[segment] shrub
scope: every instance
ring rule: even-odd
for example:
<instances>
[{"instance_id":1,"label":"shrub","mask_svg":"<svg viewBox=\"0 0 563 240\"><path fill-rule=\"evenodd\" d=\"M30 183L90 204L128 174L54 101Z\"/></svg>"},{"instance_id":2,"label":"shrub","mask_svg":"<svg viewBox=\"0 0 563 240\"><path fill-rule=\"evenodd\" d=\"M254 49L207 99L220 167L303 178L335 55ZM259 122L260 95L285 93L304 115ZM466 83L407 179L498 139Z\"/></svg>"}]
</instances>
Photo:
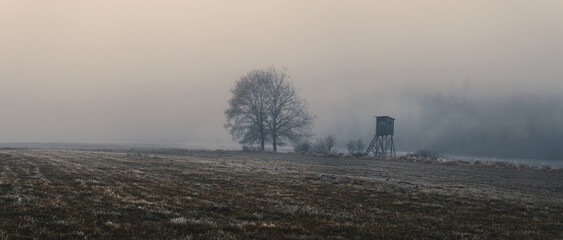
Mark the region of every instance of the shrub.
<instances>
[{"instance_id":1,"label":"shrub","mask_svg":"<svg viewBox=\"0 0 563 240\"><path fill-rule=\"evenodd\" d=\"M243 145L242 147L242 151L245 152L252 152L261 151L260 147L253 146Z\"/></svg>"},{"instance_id":2,"label":"shrub","mask_svg":"<svg viewBox=\"0 0 563 240\"><path fill-rule=\"evenodd\" d=\"M363 156L364 146L364 144L361 139L357 139L359 140L349 140L349 141L346 146L347 146L348 150L348 154L352 156Z\"/></svg>"},{"instance_id":3,"label":"shrub","mask_svg":"<svg viewBox=\"0 0 563 240\"><path fill-rule=\"evenodd\" d=\"M415 157L430 159L435 160L436 160L441 157L441 153L440 155L438 152L430 150L418 150L414 154L410 154Z\"/></svg>"},{"instance_id":4,"label":"shrub","mask_svg":"<svg viewBox=\"0 0 563 240\"><path fill-rule=\"evenodd\" d=\"M312 151L316 153L320 153L323 154L328 153L328 147L324 139L317 139L315 143L312 148Z\"/></svg>"},{"instance_id":5,"label":"shrub","mask_svg":"<svg viewBox=\"0 0 563 240\"><path fill-rule=\"evenodd\" d=\"M295 145L294 146L294 151L296 152L307 153L311 152L312 148L312 144L308 141L307 140L302 142L301 142Z\"/></svg>"}]
</instances>

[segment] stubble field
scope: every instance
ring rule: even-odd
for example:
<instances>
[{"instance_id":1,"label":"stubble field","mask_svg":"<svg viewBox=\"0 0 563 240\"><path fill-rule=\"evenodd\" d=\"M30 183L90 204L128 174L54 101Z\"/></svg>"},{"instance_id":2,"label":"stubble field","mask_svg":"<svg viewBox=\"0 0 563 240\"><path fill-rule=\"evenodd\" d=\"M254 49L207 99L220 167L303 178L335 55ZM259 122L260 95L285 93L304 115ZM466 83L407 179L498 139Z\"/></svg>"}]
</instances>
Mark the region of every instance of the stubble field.
<instances>
[{"instance_id":1,"label":"stubble field","mask_svg":"<svg viewBox=\"0 0 563 240\"><path fill-rule=\"evenodd\" d=\"M290 154L253 153L218 151L193 151L173 149L135 149L106 151L3 149L0 154L0 239L121 239L125 238L158 239L563 239L563 171L556 169L534 169L509 166L465 165L424 161L420 162L402 160L341 158Z\"/></svg>"}]
</instances>

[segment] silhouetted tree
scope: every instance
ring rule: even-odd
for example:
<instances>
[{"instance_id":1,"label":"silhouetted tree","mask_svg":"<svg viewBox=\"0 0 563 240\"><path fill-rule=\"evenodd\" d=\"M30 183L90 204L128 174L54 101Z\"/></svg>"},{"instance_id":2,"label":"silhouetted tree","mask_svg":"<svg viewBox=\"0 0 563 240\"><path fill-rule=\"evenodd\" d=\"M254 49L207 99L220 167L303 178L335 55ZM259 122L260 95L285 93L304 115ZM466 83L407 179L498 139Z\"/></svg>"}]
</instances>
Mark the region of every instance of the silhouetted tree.
<instances>
[{"instance_id":1,"label":"silhouetted tree","mask_svg":"<svg viewBox=\"0 0 563 240\"><path fill-rule=\"evenodd\" d=\"M272 142L273 151L277 151L277 147L287 141L296 143L301 139L310 135L309 133L313 120L313 116L309 113L306 101L298 96L297 92L289 80L289 76L285 70L280 71L272 67L266 71L262 70L255 70L242 77L236 84L235 89L232 90L233 96L229 101L229 106L225 112L227 119L225 127L230 129L229 131L233 138L241 143L251 144L260 143L261 149L264 150L264 145L267 140Z\"/></svg>"},{"instance_id":2,"label":"silhouetted tree","mask_svg":"<svg viewBox=\"0 0 563 240\"><path fill-rule=\"evenodd\" d=\"M312 151L312 143L307 140L300 142L295 144L294 147L294 152L308 153Z\"/></svg>"},{"instance_id":3,"label":"silhouetted tree","mask_svg":"<svg viewBox=\"0 0 563 240\"><path fill-rule=\"evenodd\" d=\"M298 96L297 92L289 80L289 76L285 70L280 71L272 67L265 74L268 80L267 95L268 96L266 125L272 141L273 151L277 151L277 147L280 142L287 140L293 143L297 143L301 139L310 135L310 131L313 121L313 117L308 110L307 102Z\"/></svg>"},{"instance_id":4,"label":"silhouetted tree","mask_svg":"<svg viewBox=\"0 0 563 240\"><path fill-rule=\"evenodd\" d=\"M328 153L328 149L326 145L326 142L322 139L317 138L315 143L313 144L312 148L312 152L325 154Z\"/></svg>"},{"instance_id":5,"label":"silhouetted tree","mask_svg":"<svg viewBox=\"0 0 563 240\"><path fill-rule=\"evenodd\" d=\"M229 106L225 111L226 119L225 128L229 128L229 133L232 135L234 140L238 140L242 144L259 144L262 151L264 150L267 137L266 123L267 113L268 92L266 88L270 85L268 82L268 77L264 71L254 70L242 77L236 83L235 88L231 91L233 95L229 102Z\"/></svg>"},{"instance_id":6,"label":"silhouetted tree","mask_svg":"<svg viewBox=\"0 0 563 240\"><path fill-rule=\"evenodd\" d=\"M324 141L325 142L328 152L329 153L330 153L335 144L335 139L334 135L330 135L326 137L325 136Z\"/></svg>"},{"instance_id":7,"label":"silhouetted tree","mask_svg":"<svg viewBox=\"0 0 563 240\"><path fill-rule=\"evenodd\" d=\"M357 139L359 140L349 140L349 141L346 145L348 149L348 154L351 155L355 155L353 156L359 155L363 152L364 144L361 139Z\"/></svg>"},{"instance_id":8,"label":"silhouetted tree","mask_svg":"<svg viewBox=\"0 0 563 240\"><path fill-rule=\"evenodd\" d=\"M346 144L346 146L348 150L348 154L351 155L356 151L356 141L352 140L348 140L350 141Z\"/></svg>"},{"instance_id":9,"label":"silhouetted tree","mask_svg":"<svg viewBox=\"0 0 563 240\"><path fill-rule=\"evenodd\" d=\"M362 140L360 139L358 139L355 144L356 153L362 153L365 146Z\"/></svg>"}]
</instances>

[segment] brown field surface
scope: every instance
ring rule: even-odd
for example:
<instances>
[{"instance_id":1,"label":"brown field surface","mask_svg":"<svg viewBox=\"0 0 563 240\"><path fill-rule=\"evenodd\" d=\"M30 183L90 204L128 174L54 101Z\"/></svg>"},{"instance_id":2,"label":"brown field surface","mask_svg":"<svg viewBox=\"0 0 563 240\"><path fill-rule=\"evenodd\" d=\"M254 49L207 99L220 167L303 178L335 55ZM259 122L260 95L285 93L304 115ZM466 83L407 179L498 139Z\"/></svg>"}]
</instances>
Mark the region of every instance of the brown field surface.
<instances>
[{"instance_id":1,"label":"brown field surface","mask_svg":"<svg viewBox=\"0 0 563 240\"><path fill-rule=\"evenodd\" d=\"M559 169L535 169L510 166L457 164L446 162L343 158L288 154L232 152L224 151L194 151L171 149L94 151L62 150L0 149L0 239L127 239L131 238L152 239L563 239L563 172Z\"/></svg>"}]
</instances>

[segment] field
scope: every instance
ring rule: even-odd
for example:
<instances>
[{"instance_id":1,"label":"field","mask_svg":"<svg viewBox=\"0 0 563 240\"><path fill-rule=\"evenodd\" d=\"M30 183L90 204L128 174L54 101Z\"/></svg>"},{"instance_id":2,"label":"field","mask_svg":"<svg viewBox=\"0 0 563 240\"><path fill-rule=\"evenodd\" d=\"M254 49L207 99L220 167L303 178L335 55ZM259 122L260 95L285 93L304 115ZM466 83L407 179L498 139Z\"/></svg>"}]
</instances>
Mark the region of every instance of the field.
<instances>
[{"instance_id":1,"label":"field","mask_svg":"<svg viewBox=\"0 0 563 240\"><path fill-rule=\"evenodd\" d=\"M462 164L451 162L343 158L290 154L254 153L219 151L193 151L172 149L82 150L4 149L0 151L0 239L121 239L125 238L160 239L563 239L563 172L559 169L538 169L510 166Z\"/></svg>"}]
</instances>

